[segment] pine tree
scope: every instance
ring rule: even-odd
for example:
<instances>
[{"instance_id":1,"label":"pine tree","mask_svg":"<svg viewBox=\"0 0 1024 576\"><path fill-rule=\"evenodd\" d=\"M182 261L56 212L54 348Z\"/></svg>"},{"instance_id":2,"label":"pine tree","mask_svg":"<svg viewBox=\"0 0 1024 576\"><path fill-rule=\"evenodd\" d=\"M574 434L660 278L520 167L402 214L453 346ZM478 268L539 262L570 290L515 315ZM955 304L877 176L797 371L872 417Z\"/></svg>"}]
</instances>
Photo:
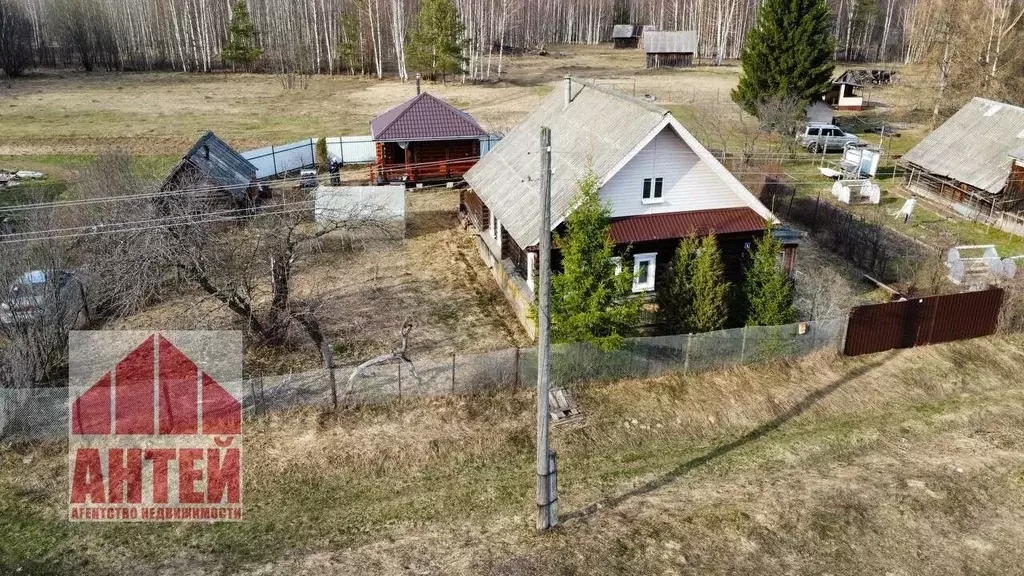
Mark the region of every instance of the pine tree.
<instances>
[{"instance_id":1,"label":"pine tree","mask_svg":"<svg viewBox=\"0 0 1024 576\"><path fill-rule=\"evenodd\" d=\"M756 26L750 31L741 56L743 70L739 84L732 92L732 98L748 112L757 115L757 103L773 98L795 97L808 103L828 91L834 69L834 41L830 29L831 16L825 0L766 0L759 12Z\"/></svg>"},{"instance_id":2,"label":"pine tree","mask_svg":"<svg viewBox=\"0 0 1024 576\"><path fill-rule=\"evenodd\" d=\"M597 177L590 173L580 182L576 202L578 206L566 219L566 234L556 237L555 244L561 252L563 270L552 277L551 306L552 339L557 342L592 342L607 350L621 346L624 337L635 334L643 304L643 299L633 297L632 290L633 277L629 260L623 257L621 272L617 274L612 241L609 234L610 229L609 210L599 199Z\"/></svg>"},{"instance_id":3,"label":"pine tree","mask_svg":"<svg viewBox=\"0 0 1024 576\"><path fill-rule=\"evenodd\" d=\"M669 267L669 277L666 282L660 283L658 293L658 305L660 320L668 332L675 334L692 332L690 319L694 297L693 285L691 281L693 274L693 266L699 247L699 242L696 237L692 236L681 240Z\"/></svg>"},{"instance_id":4,"label":"pine tree","mask_svg":"<svg viewBox=\"0 0 1024 576\"><path fill-rule=\"evenodd\" d=\"M692 332L706 332L719 330L725 327L729 313L727 302L727 296L730 285L725 281L723 264L717 240L712 233L701 239L700 248L692 265L692 274L690 282L693 299L689 312L687 324Z\"/></svg>"},{"instance_id":5,"label":"pine tree","mask_svg":"<svg viewBox=\"0 0 1024 576\"><path fill-rule=\"evenodd\" d=\"M447 74L463 74L466 60L463 54L465 41L463 37L465 28L459 18L458 10L453 0L424 0L417 17L416 27L412 33L408 49L408 59L411 65L434 81L439 73L445 81Z\"/></svg>"},{"instance_id":6,"label":"pine tree","mask_svg":"<svg viewBox=\"0 0 1024 576\"><path fill-rule=\"evenodd\" d=\"M254 24L250 16L245 0L238 0L233 9L232 16L228 31L228 40L222 51L221 58L226 62L230 62L234 71L235 65L242 65L245 70L249 71L252 65L262 57L263 50L256 46L255 38L256 34Z\"/></svg>"},{"instance_id":7,"label":"pine tree","mask_svg":"<svg viewBox=\"0 0 1024 576\"><path fill-rule=\"evenodd\" d=\"M770 227L765 232L764 236L755 243L752 262L747 272L744 290L747 314L746 326L774 326L786 324L794 321L797 315L793 303L791 284L779 264L779 256L782 250L782 245L774 236L773 231Z\"/></svg>"}]
</instances>

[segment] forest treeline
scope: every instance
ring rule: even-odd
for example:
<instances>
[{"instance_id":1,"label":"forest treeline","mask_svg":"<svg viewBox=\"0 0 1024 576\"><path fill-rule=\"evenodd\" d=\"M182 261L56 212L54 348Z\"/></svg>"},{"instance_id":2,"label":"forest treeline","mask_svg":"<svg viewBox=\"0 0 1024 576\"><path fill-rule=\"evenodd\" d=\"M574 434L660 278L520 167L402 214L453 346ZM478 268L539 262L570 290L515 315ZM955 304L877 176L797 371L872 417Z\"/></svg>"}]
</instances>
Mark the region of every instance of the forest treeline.
<instances>
[{"instance_id":1,"label":"forest treeline","mask_svg":"<svg viewBox=\"0 0 1024 576\"><path fill-rule=\"evenodd\" d=\"M0 45L23 38L29 67L129 70L177 70L193 72L232 68L222 57L236 0L0 0ZM457 10L464 74L471 79L500 78L505 55L540 49L549 44L592 44L609 41L614 23L650 24L665 30L697 30L699 38L699 58L707 62L739 58L750 28L754 25L761 0L448 0ZM1023 75L1020 32L1024 0L828 0L838 60L897 62L933 61L950 86L966 73L973 83L988 87ZM251 17L259 58L253 69L282 73L323 73L408 74L407 49L422 8L432 0L243 0Z\"/></svg>"}]
</instances>

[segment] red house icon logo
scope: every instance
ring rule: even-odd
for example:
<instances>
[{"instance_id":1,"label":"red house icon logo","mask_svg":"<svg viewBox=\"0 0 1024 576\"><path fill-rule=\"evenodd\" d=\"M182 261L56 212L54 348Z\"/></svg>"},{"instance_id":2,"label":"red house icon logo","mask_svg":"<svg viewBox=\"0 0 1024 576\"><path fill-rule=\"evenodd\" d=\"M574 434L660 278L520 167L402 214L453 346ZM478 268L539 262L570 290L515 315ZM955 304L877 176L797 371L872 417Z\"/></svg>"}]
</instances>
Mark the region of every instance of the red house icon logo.
<instances>
[{"instance_id":1,"label":"red house icon logo","mask_svg":"<svg viewBox=\"0 0 1024 576\"><path fill-rule=\"evenodd\" d=\"M111 520L151 521L168 520L210 521L241 519L241 434L242 408L239 398L220 383L163 334L151 334L120 360L114 359L101 377L79 393L72 389L70 401L69 443L70 503L69 518L76 521ZM103 350L102 343L91 342L90 351ZM109 338L124 339L126 333L111 332ZM72 349L72 377L76 368ZM240 338L237 353L240 360Z\"/></svg>"}]
</instances>

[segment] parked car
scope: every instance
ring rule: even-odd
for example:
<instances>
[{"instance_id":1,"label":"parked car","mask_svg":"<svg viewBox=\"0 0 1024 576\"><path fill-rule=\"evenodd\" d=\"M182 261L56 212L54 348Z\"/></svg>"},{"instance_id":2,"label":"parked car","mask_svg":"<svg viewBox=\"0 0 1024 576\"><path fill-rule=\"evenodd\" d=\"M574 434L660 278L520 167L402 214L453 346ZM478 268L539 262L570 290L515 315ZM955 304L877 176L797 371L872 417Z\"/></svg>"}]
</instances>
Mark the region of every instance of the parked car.
<instances>
[{"instance_id":1,"label":"parked car","mask_svg":"<svg viewBox=\"0 0 1024 576\"><path fill-rule=\"evenodd\" d=\"M315 169L304 169L300 171L299 184L300 188L316 188L319 186L319 182L317 172Z\"/></svg>"},{"instance_id":2,"label":"parked car","mask_svg":"<svg viewBox=\"0 0 1024 576\"><path fill-rule=\"evenodd\" d=\"M832 151L841 151L849 144L860 144L860 140L856 135L845 133L837 125L812 123L807 125L802 133L797 136L800 145L813 154Z\"/></svg>"},{"instance_id":3,"label":"parked car","mask_svg":"<svg viewBox=\"0 0 1024 576\"><path fill-rule=\"evenodd\" d=\"M81 327L89 320L89 309L86 297L85 283L80 273L74 270L56 270L50 271L36 270L24 274L10 285L5 294L0 294L0 325L10 325L19 326L39 322L50 324L58 322L70 329Z\"/></svg>"}]
</instances>

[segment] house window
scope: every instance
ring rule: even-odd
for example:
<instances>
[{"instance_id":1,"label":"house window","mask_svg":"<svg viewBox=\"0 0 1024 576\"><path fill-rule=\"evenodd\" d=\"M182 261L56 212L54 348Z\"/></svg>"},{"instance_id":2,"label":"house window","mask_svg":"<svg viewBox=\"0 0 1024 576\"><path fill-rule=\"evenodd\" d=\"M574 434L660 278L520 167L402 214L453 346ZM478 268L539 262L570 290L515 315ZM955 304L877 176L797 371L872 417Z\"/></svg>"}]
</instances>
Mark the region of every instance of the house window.
<instances>
[{"instance_id":1,"label":"house window","mask_svg":"<svg viewBox=\"0 0 1024 576\"><path fill-rule=\"evenodd\" d=\"M500 221L495 215L492 210L490 217L490 225L491 235L493 239L498 240L500 236Z\"/></svg>"},{"instance_id":2,"label":"house window","mask_svg":"<svg viewBox=\"0 0 1024 576\"><path fill-rule=\"evenodd\" d=\"M663 178L648 178L643 180L643 193L642 198L644 203L654 203L662 201L663 191Z\"/></svg>"},{"instance_id":3,"label":"house window","mask_svg":"<svg viewBox=\"0 0 1024 576\"><path fill-rule=\"evenodd\" d=\"M648 292L654 290L655 282L656 253L649 253L647 254L639 254L634 257L633 292L637 293Z\"/></svg>"}]
</instances>

